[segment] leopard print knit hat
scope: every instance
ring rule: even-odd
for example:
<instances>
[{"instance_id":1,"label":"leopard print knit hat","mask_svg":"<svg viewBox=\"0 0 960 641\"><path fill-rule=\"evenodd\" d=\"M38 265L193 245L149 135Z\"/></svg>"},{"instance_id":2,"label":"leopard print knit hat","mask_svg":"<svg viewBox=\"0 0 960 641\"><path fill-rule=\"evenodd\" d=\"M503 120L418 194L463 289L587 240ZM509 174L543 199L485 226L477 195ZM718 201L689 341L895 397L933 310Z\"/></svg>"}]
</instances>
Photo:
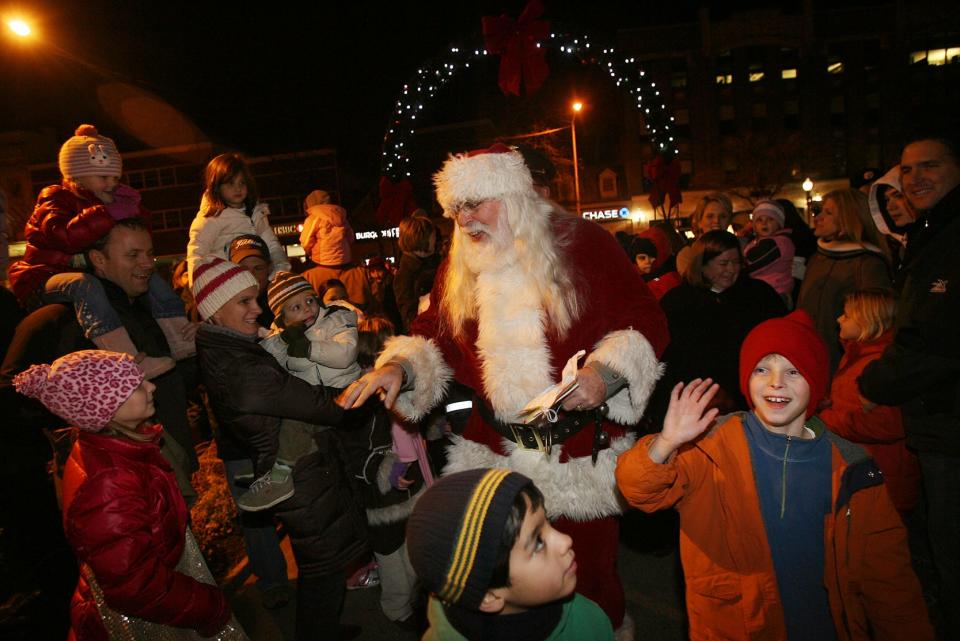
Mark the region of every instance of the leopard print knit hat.
<instances>
[{"instance_id":1,"label":"leopard print knit hat","mask_svg":"<svg viewBox=\"0 0 960 641\"><path fill-rule=\"evenodd\" d=\"M132 356L122 353L97 350L83 350L65 355L49 365L45 364L34 365L16 376L13 381L15 389L21 394L39 400L46 408L72 425L85 430L96 432L105 428L121 406L140 385L144 378L142 371L138 368Z\"/></svg>"}]
</instances>

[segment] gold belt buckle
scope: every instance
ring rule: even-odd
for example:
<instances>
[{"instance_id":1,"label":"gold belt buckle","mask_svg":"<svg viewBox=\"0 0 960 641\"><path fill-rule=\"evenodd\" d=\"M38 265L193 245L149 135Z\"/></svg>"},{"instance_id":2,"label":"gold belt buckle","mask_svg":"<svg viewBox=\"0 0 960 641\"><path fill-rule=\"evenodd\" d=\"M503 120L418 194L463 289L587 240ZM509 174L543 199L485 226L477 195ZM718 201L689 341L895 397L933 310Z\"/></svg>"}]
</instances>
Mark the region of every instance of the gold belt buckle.
<instances>
[{"instance_id":1,"label":"gold belt buckle","mask_svg":"<svg viewBox=\"0 0 960 641\"><path fill-rule=\"evenodd\" d=\"M514 440L521 449L544 452L549 455L551 448L549 433L546 439L542 438L539 431L539 427L534 425L522 426L518 426L513 423L509 424ZM536 447L527 447L522 436L521 429L529 429L531 432L537 445Z\"/></svg>"}]
</instances>

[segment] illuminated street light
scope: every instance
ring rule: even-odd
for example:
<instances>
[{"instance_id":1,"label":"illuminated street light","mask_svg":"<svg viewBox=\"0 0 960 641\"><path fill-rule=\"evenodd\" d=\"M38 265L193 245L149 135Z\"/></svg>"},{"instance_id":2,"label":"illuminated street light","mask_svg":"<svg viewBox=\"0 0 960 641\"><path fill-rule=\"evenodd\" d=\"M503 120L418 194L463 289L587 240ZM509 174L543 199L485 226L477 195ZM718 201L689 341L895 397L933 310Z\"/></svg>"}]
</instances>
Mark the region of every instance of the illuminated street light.
<instances>
[{"instance_id":1,"label":"illuminated street light","mask_svg":"<svg viewBox=\"0 0 960 641\"><path fill-rule=\"evenodd\" d=\"M8 28L16 35L22 38L28 37L32 34L32 30L29 24L21 19L17 18L8 20L7 23Z\"/></svg>"},{"instance_id":2,"label":"illuminated street light","mask_svg":"<svg viewBox=\"0 0 960 641\"><path fill-rule=\"evenodd\" d=\"M579 101L575 101L572 105L573 115L571 119L572 148L573 158L574 177L575 187L575 199L577 216L581 216L581 208L578 163L576 133L576 116L583 109L583 104Z\"/></svg>"},{"instance_id":3,"label":"illuminated street light","mask_svg":"<svg viewBox=\"0 0 960 641\"><path fill-rule=\"evenodd\" d=\"M807 215L809 216L811 207L812 197L812 192L814 184L811 178L807 177L803 182L801 186L806 196L806 205Z\"/></svg>"}]
</instances>

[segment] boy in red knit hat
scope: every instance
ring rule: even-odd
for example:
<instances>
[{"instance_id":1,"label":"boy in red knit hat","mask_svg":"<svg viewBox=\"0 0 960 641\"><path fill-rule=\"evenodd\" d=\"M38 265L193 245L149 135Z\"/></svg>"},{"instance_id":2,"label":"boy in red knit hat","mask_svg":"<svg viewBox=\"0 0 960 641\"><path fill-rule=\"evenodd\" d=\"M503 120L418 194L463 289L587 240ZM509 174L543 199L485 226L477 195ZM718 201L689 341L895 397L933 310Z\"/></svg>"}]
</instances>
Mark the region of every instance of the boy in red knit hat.
<instances>
[{"instance_id":1,"label":"boy in red knit hat","mask_svg":"<svg viewBox=\"0 0 960 641\"><path fill-rule=\"evenodd\" d=\"M685 573L691 639L885 640L934 638L917 579L911 568L905 530L890 500L875 462L859 447L834 435L813 415L827 388L830 368L826 348L805 311L758 324L745 339L740 353L740 384L752 411L717 418L718 409L706 410L718 387L709 378L675 386L661 433L647 436L618 460L617 485L630 504L648 512L673 507L680 513L681 555Z\"/></svg>"}]
</instances>

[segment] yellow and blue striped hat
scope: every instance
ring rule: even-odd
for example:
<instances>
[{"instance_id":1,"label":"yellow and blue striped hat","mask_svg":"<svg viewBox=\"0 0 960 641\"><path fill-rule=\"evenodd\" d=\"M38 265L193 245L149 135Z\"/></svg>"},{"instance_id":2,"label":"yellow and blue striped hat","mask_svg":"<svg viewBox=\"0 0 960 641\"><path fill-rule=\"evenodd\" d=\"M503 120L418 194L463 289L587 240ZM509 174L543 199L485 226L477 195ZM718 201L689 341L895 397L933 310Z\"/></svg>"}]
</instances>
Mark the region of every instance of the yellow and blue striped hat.
<instances>
[{"instance_id":1,"label":"yellow and blue striped hat","mask_svg":"<svg viewBox=\"0 0 960 641\"><path fill-rule=\"evenodd\" d=\"M504 527L517 495L522 488L533 482L527 477L507 469L494 468L469 470L442 477L420 497L407 523L407 546L411 564L426 588L445 603L457 603L468 609L478 609L489 586L496 564Z\"/></svg>"}]
</instances>

